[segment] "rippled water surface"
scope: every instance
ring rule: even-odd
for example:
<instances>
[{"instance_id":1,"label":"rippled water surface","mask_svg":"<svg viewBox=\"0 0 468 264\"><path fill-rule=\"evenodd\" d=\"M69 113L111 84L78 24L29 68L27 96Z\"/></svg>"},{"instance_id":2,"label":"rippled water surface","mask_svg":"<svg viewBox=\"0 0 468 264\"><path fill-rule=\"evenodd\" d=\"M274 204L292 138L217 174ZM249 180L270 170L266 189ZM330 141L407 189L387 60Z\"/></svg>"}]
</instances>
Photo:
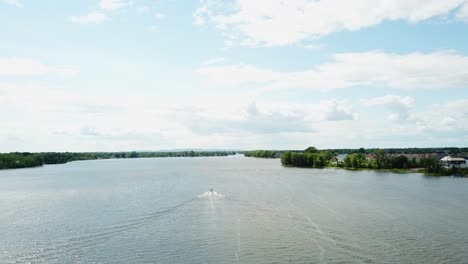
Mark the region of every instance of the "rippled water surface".
<instances>
[{"instance_id":1,"label":"rippled water surface","mask_svg":"<svg viewBox=\"0 0 468 264\"><path fill-rule=\"evenodd\" d=\"M38 168L0 171L0 263L354 263L468 263L468 178L432 178L417 174L396 174L367 171L355 172L331 169L316 170L280 167L279 160L267 160L238 157L212 158L181 158L84 161ZM206 193L212 187L217 194Z\"/></svg>"}]
</instances>

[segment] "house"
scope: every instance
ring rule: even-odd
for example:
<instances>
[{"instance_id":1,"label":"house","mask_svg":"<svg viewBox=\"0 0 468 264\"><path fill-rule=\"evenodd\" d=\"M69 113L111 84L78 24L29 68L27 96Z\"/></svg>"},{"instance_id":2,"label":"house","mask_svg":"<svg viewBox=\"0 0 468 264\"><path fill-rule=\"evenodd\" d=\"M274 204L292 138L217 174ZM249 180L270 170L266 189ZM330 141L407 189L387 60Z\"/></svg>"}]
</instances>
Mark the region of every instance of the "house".
<instances>
[{"instance_id":1,"label":"house","mask_svg":"<svg viewBox=\"0 0 468 264\"><path fill-rule=\"evenodd\" d=\"M366 160L368 161L375 160L376 159L376 155L374 154L366 154Z\"/></svg>"},{"instance_id":2,"label":"house","mask_svg":"<svg viewBox=\"0 0 468 264\"><path fill-rule=\"evenodd\" d=\"M443 167L448 168L467 168L467 161L463 158L457 157L445 156L440 161L440 163Z\"/></svg>"},{"instance_id":3,"label":"house","mask_svg":"<svg viewBox=\"0 0 468 264\"><path fill-rule=\"evenodd\" d=\"M336 160L339 162L344 162L344 159L349 155L347 154L340 154L336 156Z\"/></svg>"}]
</instances>

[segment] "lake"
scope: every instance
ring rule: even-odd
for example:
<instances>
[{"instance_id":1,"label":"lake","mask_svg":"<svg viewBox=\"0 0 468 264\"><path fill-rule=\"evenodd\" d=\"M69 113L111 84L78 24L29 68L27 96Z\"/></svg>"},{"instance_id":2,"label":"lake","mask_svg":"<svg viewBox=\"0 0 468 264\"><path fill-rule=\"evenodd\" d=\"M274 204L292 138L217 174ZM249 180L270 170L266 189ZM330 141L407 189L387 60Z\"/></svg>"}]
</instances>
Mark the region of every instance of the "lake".
<instances>
[{"instance_id":1,"label":"lake","mask_svg":"<svg viewBox=\"0 0 468 264\"><path fill-rule=\"evenodd\" d=\"M420 174L398 174L369 171L349 171L337 169L306 169L281 167L279 160L268 160L230 156L232 157L137 159L82 161L36 168L0 171L0 263L468 263L468 179L447 177L440 178L426 177ZM217 193L207 193L211 187Z\"/></svg>"}]
</instances>

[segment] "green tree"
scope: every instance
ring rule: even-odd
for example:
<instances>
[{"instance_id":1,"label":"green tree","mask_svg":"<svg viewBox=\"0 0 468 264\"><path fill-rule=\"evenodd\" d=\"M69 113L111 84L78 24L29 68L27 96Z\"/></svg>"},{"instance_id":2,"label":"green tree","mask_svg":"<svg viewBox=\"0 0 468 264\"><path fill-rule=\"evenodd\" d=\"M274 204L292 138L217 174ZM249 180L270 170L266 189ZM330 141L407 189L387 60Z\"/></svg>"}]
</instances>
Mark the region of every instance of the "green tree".
<instances>
[{"instance_id":1,"label":"green tree","mask_svg":"<svg viewBox=\"0 0 468 264\"><path fill-rule=\"evenodd\" d=\"M375 168L379 169L384 168L386 162L385 151L380 149L375 149L372 154L373 154L374 158L374 160L373 164L375 164Z\"/></svg>"},{"instance_id":2,"label":"green tree","mask_svg":"<svg viewBox=\"0 0 468 264\"><path fill-rule=\"evenodd\" d=\"M349 154L344 160L344 166L348 168L363 168L367 167L366 157L364 154L360 153L351 153L353 154Z\"/></svg>"},{"instance_id":3,"label":"green tree","mask_svg":"<svg viewBox=\"0 0 468 264\"><path fill-rule=\"evenodd\" d=\"M309 147L308 148L304 150L304 152L309 153L315 153L319 151L315 148L316 147L311 146Z\"/></svg>"},{"instance_id":4,"label":"green tree","mask_svg":"<svg viewBox=\"0 0 468 264\"><path fill-rule=\"evenodd\" d=\"M281 156L281 163L286 166L291 166L292 164L292 152L290 151L286 151L288 152L284 152Z\"/></svg>"}]
</instances>

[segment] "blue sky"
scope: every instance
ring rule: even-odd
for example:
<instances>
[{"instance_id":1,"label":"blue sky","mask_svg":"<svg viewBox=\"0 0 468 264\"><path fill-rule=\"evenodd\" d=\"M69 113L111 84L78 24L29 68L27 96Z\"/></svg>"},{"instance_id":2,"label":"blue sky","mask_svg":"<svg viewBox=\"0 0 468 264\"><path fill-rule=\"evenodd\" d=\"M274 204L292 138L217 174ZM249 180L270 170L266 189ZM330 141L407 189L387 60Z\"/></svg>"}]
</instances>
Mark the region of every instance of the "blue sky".
<instances>
[{"instance_id":1,"label":"blue sky","mask_svg":"<svg viewBox=\"0 0 468 264\"><path fill-rule=\"evenodd\" d=\"M19 151L110 151L171 149L175 148L300 149L313 145L322 148L468 146L468 0L437 1L433 0L358 0L354 1L322 0L267 0L202 0L196 1L100 0L65 1L0 0L0 133L0 152Z\"/></svg>"}]
</instances>

